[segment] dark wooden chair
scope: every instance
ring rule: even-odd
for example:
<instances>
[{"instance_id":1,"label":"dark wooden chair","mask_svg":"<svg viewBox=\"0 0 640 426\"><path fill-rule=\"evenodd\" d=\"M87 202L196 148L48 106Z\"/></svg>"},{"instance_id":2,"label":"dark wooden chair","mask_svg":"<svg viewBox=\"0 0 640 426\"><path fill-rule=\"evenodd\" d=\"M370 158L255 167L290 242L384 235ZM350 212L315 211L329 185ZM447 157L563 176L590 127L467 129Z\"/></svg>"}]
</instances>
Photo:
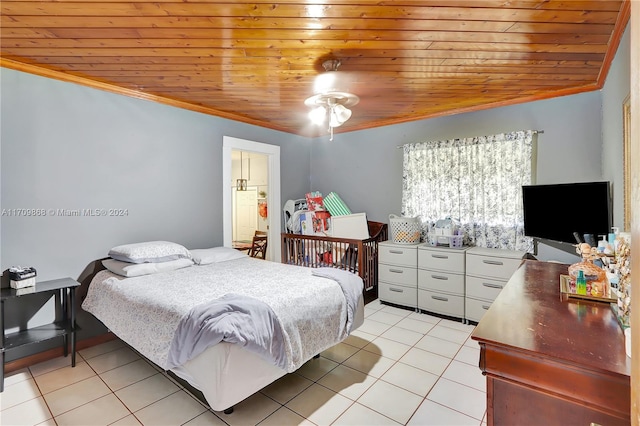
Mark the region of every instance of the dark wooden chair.
<instances>
[{"instance_id":1,"label":"dark wooden chair","mask_svg":"<svg viewBox=\"0 0 640 426\"><path fill-rule=\"evenodd\" d=\"M267 233L263 231L256 231L253 238L251 247L248 252L249 256L257 258L266 259L267 241Z\"/></svg>"}]
</instances>

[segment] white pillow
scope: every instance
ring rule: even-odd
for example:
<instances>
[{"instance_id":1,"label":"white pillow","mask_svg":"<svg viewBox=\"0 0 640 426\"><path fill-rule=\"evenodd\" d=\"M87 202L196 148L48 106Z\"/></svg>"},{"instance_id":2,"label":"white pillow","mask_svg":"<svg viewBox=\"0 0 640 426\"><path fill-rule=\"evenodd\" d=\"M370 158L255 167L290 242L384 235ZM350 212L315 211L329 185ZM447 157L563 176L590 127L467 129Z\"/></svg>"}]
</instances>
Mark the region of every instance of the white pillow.
<instances>
[{"instance_id":1,"label":"white pillow","mask_svg":"<svg viewBox=\"0 0 640 426\"><path fill-rule=\"evenodd\" d=\"M165 241L151 241L146 242L122 245L114 247L109 251L108 256L114 259L125 262L136 263L149 263L164 262L184 258L189 260L191 256L188 249L181 245L176 243Z\"/></svg>"},{"instance_id":2,"label":"white pillow","mask_svg":"<svg viewBox=\"0 0 640 426\"><path fill-rule=\"evenodd\" d=\"M106 259L102 261L103 265L110 271L118 275L126 277L133 277L171 271L194 265L192 259L185 259L183 258L170 261L155 263L134 263L124 262L113 259Z\"/></svg>"},{"instance_id":3,"label":"white pillow","mask_svg":"<svg viewBox=\"0 0 640 426\"><path fill-rule=\"evenodd\" d=\"M247 257L247 254L235 249L227 247L213 247L215 248L201 249L196 249L190 250L191 255L194 262L199 265L203 265L237 259Z\"/></svg>"}]
</instances>

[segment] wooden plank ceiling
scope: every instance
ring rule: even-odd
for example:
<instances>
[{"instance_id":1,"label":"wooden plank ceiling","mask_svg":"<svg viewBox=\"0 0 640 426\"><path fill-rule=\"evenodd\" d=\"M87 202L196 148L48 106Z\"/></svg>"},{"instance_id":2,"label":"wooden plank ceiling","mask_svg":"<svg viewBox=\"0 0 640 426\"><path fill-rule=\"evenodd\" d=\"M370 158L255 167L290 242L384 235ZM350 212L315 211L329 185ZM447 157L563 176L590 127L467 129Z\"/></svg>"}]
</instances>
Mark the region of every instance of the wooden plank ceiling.
<instances>
[{"instance_id":1,"label":"wooden plank ceiling","mask_svg":"<svg viewBox=\"0 0 640 426\"><path fill-rule=\"evenodd\" d=\"M146 0L136 1L107 0L103 1L60 0L56 1L1 0L1 66L86 85L305 136L325 135L327 129L311 125L303 100L312 95L315 77L323 71L322 62L328 58L340 59L339 78L340 89L359 95L360 103L352 107L353 117L335 132L354 130L600 89L629 17L629 1L587 0L459 0L421 1L291 0L275 3L263 1Z\"/></svg>"}]
</instances>

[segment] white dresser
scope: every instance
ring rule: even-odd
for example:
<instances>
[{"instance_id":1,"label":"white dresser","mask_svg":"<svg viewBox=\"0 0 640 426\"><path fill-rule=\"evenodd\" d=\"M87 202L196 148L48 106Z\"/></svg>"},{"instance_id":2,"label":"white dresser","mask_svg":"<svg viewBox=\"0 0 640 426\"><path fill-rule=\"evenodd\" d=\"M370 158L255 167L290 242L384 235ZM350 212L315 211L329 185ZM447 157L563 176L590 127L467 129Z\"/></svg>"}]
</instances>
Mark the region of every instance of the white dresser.
<instances>
[{"instance_id":1,"label":"white dresser","mask_svg":"<svg viewBox=\"0 0 640 426\"><path fill-rule=\"evenodd\" d=\"M424 244L419 246L418 251L418 309L448 316L457 317L461 319L465 319L465 257L466 247L458 248L453 248L436 246L436 247Z\"/></svg>"},{"instance_id":2,"label":"white dresser","mask_svg":"<svg viewBox=\"0 0 640 426\"><path fill-rule=\"evenodd\" d=\"M379 300L385 302L413 308L417 309L417 257L418 245L395 244L395 243L388 241L378 243L378 284Z\"/></svg>"},{"instance_id":3,"label":"white dresser","mask_svg":"<svg viewBox=\"0 0 640 426\"><path fill-rule=\"evenodd\" d=\"M466 250L466 280L465 303L465 316L467 320L478 322L489 308L506 283L520 265L525 252L508 250L474 247Z\"/></svg>"}]
</instances>

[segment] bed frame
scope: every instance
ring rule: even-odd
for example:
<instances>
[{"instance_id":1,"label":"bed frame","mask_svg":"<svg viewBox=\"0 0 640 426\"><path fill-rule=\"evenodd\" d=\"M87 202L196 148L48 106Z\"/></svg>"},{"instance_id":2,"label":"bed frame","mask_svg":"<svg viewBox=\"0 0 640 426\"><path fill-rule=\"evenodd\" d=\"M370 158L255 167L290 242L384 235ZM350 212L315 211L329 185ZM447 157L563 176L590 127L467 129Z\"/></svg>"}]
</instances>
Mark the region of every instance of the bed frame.
<instances>
[{"instance_id":1,"label":"bed frame","mask_svg":"<svg viewBox=\"0 0 640 426\"><path fill-rule=\"evenodd\" d=\"M364 298L366 303L377 298L378 294L378 243L388 239L388 224L379 222L367 221L370 238L366 239L350 239L288 233L281 233L282 262L307 267L332 267L350 271L360 276L364 282Z\"/></svg>"}]
</instances>

